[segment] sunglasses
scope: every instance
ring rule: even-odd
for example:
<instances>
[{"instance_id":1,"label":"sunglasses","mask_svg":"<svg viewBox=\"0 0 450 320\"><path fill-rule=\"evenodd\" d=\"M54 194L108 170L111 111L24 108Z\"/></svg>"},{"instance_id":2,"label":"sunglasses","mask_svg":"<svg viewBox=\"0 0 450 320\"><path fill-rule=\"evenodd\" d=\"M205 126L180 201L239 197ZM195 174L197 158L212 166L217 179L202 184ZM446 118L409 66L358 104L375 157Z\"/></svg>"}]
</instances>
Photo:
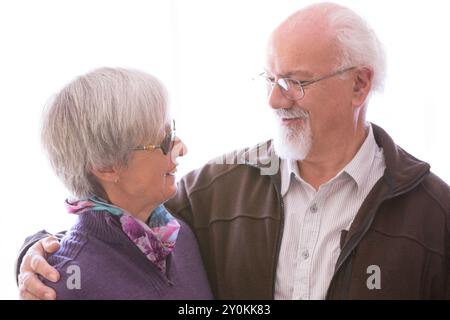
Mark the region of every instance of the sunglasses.
<instances>
[{"instance_id":1,"label":"sunglasses","mask_svg":"<svg viewBox=\"0 0 450 320\"><path fill-rule=\"evenodd\" d=\"M175 120L173 120L172 123L172 127L170 131L166 135L161 143L157 145L150 144L133 148L134 151L143 151L157 149L161 149L164 155L166 155L170 152L171 152L175 144L176 137Z\"/></svg>"}]
</instances>

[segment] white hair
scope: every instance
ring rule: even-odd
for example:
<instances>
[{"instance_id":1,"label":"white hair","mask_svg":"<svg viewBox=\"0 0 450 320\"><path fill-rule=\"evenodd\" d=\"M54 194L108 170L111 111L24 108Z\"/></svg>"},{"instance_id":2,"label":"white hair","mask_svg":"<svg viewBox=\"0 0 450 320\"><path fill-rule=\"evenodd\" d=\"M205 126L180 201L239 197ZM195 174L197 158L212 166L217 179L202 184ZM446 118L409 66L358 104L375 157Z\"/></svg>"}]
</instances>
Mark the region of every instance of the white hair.
<instances>
[{"instance_id":1,"label":"white hair","mask_svg":"<svg viewBox=\"0 0 450 320\"><path fill-rule=\"evenodd\" d=\"M374 73L372 83L372 89L376 91L383 91L386 71L386 60L383 46L374 31L362 17L350 9L343 6L332 3L325 2L325 3L314 4L302 10L311 10L319 14L326 19L329 29L336 37L340 51L340 56L337 68L344 68L354 66L370 66Z\"/></svg>"},{"instance_id":2,"label":"white hair","mask_svg":"<svg viewBox=\"0 0 450 320\"><path fill-rule=\"evenodd\" d=\"M310 121L309 113L300 108L294 108L290 109L278 109L273 112L276 119L277 126L276 127L276 133L273 139L275 153L282 159L301 161L305 159L309 153L312 145L312 139L313 139ZM285 126L279 123L282 118L288 119L293 118L300 118L304 120L301 126Z\"/></svg>"},{"instance_id":3,"label":"white hair","mask_svg":"<svg viewBox=\"0 0 450 320\"><path fill-rule=\"evenodd\" d=\"M41 136L43 146L47 153L52 166L58 176L69 190L78 198L84 198L96 195L100 195L103 191L91 172L91 168L115 165L126 165L132 149L144 142L157 144L163 139L170 120L166 90L163 84L153 76L139 71L115 68L100 68L77 78L61 90L51 101L44 113Z\"/></svg>"}]
</instances>

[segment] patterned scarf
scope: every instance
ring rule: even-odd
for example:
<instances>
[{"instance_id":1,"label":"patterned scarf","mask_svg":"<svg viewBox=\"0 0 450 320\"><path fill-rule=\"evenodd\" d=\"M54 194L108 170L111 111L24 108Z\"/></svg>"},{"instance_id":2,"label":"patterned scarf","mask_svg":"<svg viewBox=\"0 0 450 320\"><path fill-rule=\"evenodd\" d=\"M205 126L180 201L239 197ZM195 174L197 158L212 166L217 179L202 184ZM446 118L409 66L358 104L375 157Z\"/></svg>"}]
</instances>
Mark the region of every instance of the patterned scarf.
<instances>
[{"instance_id":1,"label":"patterned scarf","mask_svg":"<svg viewBox=\"0 0 450 320\"><path fill-rule=\"evenodd\" d=\"M166 269L166 257L173 251L180 227L178 221L167 211L163 205L158 206L152 213L149 220L148 225L133 216L122 209L106 202L100 198L96 197L92 197L87 199L71 201L66 200L66 206L69 212L75 214L80 214L89 211L106 211L120 218L121 225L124 232L130 239L161 272L165 273Z\"/></svg>"}]
</instances>

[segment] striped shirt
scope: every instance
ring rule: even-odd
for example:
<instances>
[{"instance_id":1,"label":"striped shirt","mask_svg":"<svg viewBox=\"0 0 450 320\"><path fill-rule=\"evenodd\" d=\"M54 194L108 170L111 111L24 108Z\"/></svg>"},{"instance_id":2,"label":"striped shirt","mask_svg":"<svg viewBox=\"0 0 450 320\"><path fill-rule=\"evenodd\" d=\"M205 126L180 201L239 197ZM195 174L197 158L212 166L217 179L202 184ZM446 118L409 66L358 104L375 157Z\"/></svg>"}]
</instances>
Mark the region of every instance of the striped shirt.
<instances>
[{"instance_id":1,"label":"striped shirt","mask_svg":"<svg viewBox=\"0 0 450 320\"><path fill-rule=\"evenodd\" d=\"M383 176L385 165L383 151L376 143L370 124L369 132L364 142L355 156L336 176L316 190L301 178L296 161L281 160L281 192L285 207L285 215L284 230L277 267L275 289L275 299L324 299L333 275L336 262L340 253L340 242L341 232L349 229L356 215L364 200L377 181Z\"/></svg>"}]
</instances>

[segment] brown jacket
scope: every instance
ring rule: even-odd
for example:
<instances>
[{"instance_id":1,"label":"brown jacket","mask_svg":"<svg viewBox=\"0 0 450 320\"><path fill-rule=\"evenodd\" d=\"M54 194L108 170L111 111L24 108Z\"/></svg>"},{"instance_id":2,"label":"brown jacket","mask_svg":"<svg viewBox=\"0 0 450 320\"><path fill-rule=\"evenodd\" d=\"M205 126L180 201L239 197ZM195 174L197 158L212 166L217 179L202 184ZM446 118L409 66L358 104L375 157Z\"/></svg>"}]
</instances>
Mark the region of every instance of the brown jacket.
<instances>
[{"instance_id":1,"label":"brown jacket","mask_svg":"<svg viewBox=\"0 0 450 320\"><path fill-rule=\"evenodd\" d=\"M450 187L429 171L429 165L414 158L395 144L385 131L373 124L375 139L384 151L386 170L384 175L376 184L363 203L348 233L343 232L341 236L341 251L327 295L328 299L450 299ZM184 177L180 182L177 196L166 203L167 208L190 224L198 239L205 266L216 298L223 299L273 299L276 268L283 228L283 202L280 192L280 174L262 175L267 166L268 160L279 161L271 151L270 144L267 152L259 148L244 150L227 155L228 163L242 163L244 159L248 164L236 164L220 165L212 162ZM28 238L21 250L16 267L16 276L23 255L33 243L49 234L44 230ZM372 285L373 266L379 267L380 289L369 289L368 283Z\"/></svg>"},{"instance_id":2,"label":"brown jacket","mask_svg":"<svg viewBox=\"0 0 450 320\"><path fill-rule=\"evenodd\" d=\"M415 158L396 145L385 131L373 124L374 133L377 143L384 151L386 170L364 201L348 233L343 232L341 236L341 251L327 295L327 299L435 299L450 298L450 187L431 172L429 165ZM191 225L198 239L202 255L215 296L220 299L273 299L276 269L283 229L284 213L283 200L280 194L280 174L278 169L273 175L263 175L261 170L267 167L268 159L275 160L269 144L267 152L258 147L233 153L226 156L229 164L217 164L217 159L185 176L180 182L177 196L166 203L168 208Z\"/></svg>"}]
</instances>

